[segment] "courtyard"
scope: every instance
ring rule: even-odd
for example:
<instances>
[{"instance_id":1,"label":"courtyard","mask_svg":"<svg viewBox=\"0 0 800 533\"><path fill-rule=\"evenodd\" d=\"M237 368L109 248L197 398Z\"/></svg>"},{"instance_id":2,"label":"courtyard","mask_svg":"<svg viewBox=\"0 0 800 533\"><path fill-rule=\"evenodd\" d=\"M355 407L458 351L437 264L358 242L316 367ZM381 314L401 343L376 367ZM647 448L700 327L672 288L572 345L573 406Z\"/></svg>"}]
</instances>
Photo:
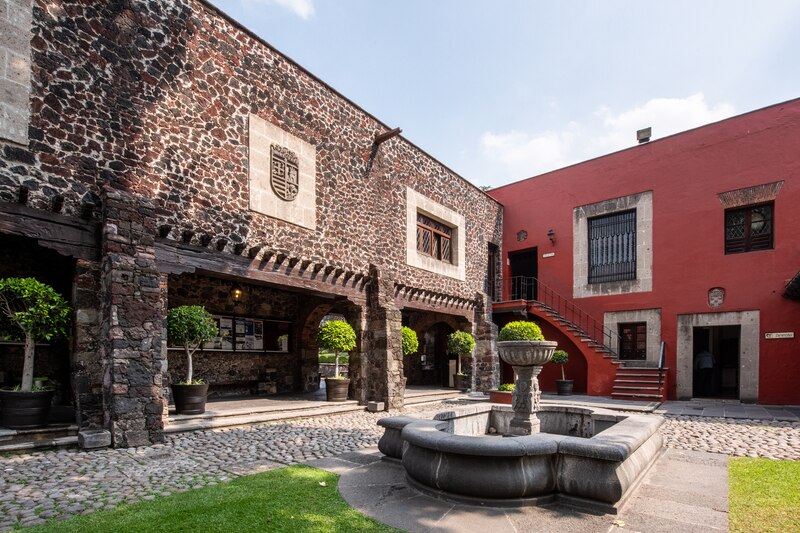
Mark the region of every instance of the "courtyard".
<instances>
[{"instance_id":1,"label":"courtyard","mask_svg":"<svg viewBox=\"0 0 800 533\"><path fill-rule=\"evenodd\" d=\"M382 432L375 422L386 414L359 411L329 416L278 421L246 427L170 434L165 443L147 447L90 451L68 449L22 454L7 454L0 459L0 531L42 524L50 520L60 520L229 482L233 479L289 465L307 464L340 473L349 470L341 465L358 466L377 461L380 455L375 448ZM698 465L717 465L716 475L721 475L729 457L758 457L794 461L800 460L800 420L796 409L785 410L783 420L772 418L757 419L680 414L698 405L694 402L667 402L659 410L667 420L662 429L668 454L691 452L686 474ZM624 523L625 514L636 508L636 493L632 501L618 516L606 515L600 517L572 512L564 516L564 529L580 526L582 520L594 527ZM402 413L427 418L443 409L466 404L467 400L452 400L407 407ZM713 521L727 521L727 485L724 476L714 481L715 502ZM686 479L662 477L661 484L691 485ZM665 455L667 465L678 464L674 455ZM662 458L653 469L664 468ZM691 515L684 514L684 520L694 520ZM664 510L672 505L665 499Z\"/></svg>"}]
</instances>

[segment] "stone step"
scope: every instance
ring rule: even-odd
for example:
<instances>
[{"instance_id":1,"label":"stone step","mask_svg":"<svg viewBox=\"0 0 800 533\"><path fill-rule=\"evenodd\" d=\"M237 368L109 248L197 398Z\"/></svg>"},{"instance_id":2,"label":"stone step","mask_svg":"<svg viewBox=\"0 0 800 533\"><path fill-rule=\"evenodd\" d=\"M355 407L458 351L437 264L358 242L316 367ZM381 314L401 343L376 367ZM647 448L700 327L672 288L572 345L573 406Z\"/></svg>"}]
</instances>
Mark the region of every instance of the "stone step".
<instances>
[{"instance_id":1,"label":"stone step","mask_svg":"<svg viewBox=\"0 0 800 533\"><path fill-rule=\"evenodd\" d=\"M0 453L20 453L38 449L77 445L78 426L74 424L51 424L43 428L16 430L0 428Z\"/></svg>"},{"instance_id":2,"label":"stone step","mask_svg":"<svg viewBox=\"0 0 800 533\"><path fill-rule=\"evenodd\" d=\"M620 385L614 384L613 389L614 392L618 391L622 392L641 391L646 391L649 393L654 391L657 392L660 390L660 386L636 385Z\"/></svg>"},{"instance_id":3,"label":"stone step","mask_svg":"<svg viewBox=\"0 0 800 533\"><path fill-rule=\"evenodd\" d=\"M404 405L416 405L458 398L464 395L462 392L455 390L451 392L443 392L439 391L425 394L415 394L411 396L406 396L404 400Z\"/></svg>"},{"instance_id":4,"label":"stone step","mask_svg":"<svg viewBox=\"0 0 800 533\"><path fill-rule=\"evenodd\" d=\"M244 414L222 413L195 415L170 415L166 422L164 432L170 434L191 431L250 425L289 419L317 417L364 410L364 406L360 406L354 401L346 402L329 402L319 407L312 407L264 411L257 411Z\"/></svg>"},{"instance_id":5,"label":"stone step","mask_svg":"<svg viewBox=\"0 0 800 533\"><path fill-rule=\"evenodd\" d=\"M615 399L630 399L630 400L642 398L659 401L663 400L661 394L641 394L637 393L613 392L612 393L611 397Z\"/></svg>"}]
</instances>

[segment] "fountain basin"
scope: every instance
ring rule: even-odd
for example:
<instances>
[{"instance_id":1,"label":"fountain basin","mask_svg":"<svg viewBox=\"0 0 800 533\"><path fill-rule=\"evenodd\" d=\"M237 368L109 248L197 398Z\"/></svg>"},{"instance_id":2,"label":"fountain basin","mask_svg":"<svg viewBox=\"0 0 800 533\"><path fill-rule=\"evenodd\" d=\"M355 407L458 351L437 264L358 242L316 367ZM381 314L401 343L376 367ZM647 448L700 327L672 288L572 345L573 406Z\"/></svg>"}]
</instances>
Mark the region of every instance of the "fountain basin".
<instances>
[{"instance_id":1,"label":"fountain basin","mask_svg":"<svg viewBox=\"0 0 800 533\"><path fill-rule=\"evenodd\" d=\"M623 504L638 480L658 456L663 442L658 429L663 422L662 417L624 414L605 410L562 406L545 406L538 412L543 432L525 436L501 437L514 414L510 407L490 404L480 404L437 414L433 421L406 417L387 417L377 423L386 429L378 447L385 455L402 461L408 483L421 491L446 499L494 505L525 505L545 503L557 500L579 507L613 513Z\"/></svg>"}]
</instances>

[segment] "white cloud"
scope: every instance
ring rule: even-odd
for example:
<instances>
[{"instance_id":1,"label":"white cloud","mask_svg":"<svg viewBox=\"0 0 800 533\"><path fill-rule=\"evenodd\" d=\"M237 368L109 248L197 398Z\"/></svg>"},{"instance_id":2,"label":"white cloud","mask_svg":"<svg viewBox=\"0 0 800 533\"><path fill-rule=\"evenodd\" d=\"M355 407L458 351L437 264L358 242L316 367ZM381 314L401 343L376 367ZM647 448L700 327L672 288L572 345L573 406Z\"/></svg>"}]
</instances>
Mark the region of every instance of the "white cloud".
<instances>
[{"instance_id":1,"label":"white cloud","mask_svg":"<svg viewBox=\"0 0 800 533\"><path fill-rule=\"evenodd\" d=\"M706 102L701 92L685 98L663 98L653 99L638 107L617 113L606 107L601 107L581 123L571 122L560 131L528 132L514 130L506 132L485 132L480 139L483 155L498 172L492 181L497 184L536 175L628 147L636 144L635 134L638 129L653 126L653 140L732 116L735 111L732 105L724 102L711 106Z\"/></svg>"},{"instance_id":2,"label":"white cloud","mask_svg":"<svg viewBox=\"0 0 800 533\"><path fill-rule=\"evenodd\" d=\"M315 11L313 0L253 0L257 2L267 4L275 4L292 12L302 18L307 19L314 15Z\"/></svg>"}]
</instances>

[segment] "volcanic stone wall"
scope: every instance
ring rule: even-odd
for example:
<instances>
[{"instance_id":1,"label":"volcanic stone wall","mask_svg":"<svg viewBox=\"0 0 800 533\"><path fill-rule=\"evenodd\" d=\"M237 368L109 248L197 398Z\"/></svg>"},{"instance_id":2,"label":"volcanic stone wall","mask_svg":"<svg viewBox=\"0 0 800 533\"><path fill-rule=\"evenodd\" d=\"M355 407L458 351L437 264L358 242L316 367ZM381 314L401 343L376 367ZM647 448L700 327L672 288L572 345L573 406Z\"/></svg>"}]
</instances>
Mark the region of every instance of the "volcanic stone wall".
<instances>
[{"instance_id":1,"label":"volcanic stone wall","mask_svg":"<svg viewBox=\"0 0 800 533\"><path fill-rule=\"evenodd\" d=\"M389 129L284 56L220 14L215 8L196 0L169 1L51 2L36 0L33 9L30 143L26 146L0 141L0 201L18 201L20 186L29 190L27 204L48 209L63 202L63 213L90 216L104 185L153 199L157 225L171 225L171 239L192 234L191 243L227 241L227 253L239 243L289 250L293 255L323 258L353 271L367 272L371 262L380 265L383 276L403 284L470 299L484 288L488 240L500 244L501 208L493 200L406 140L397 136L374 149L373 136ZM316 147L317 173L317 229L309 230L249 211L248 189L248 117L252 112ZM464 282L406 266L405 190L407 186L466 217L466 278Z\"/></svg>"}]
</instances>

